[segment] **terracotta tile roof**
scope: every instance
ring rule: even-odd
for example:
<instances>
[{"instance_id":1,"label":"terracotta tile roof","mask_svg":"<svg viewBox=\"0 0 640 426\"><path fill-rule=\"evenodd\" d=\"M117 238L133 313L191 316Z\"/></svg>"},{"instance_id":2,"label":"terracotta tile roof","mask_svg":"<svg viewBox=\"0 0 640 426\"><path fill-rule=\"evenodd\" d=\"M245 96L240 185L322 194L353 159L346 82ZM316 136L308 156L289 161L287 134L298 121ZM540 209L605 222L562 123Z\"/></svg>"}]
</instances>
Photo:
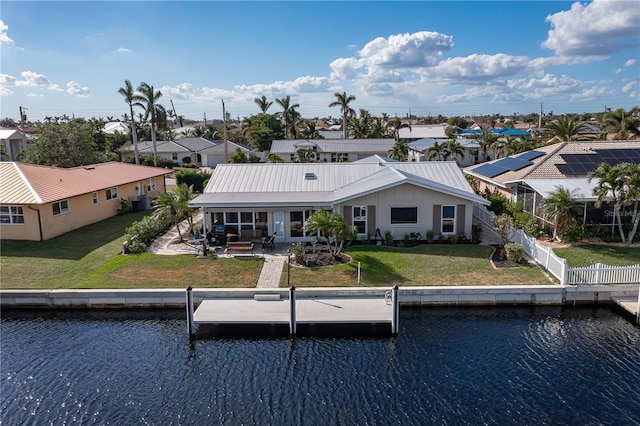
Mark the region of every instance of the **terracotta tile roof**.
<instances>
[{"instance_id":1,"label":"terracotta tile roof","mask_svg":"<svg viewBox=\"0 0 640 426\"><path fill-rule=\"evenodd\" d=\"M168 174L171 170L152 167L142 166L127 163L111 162L66 169L54 167L12 162L1 162L0 167L0 204L43 204L120 185L143 180Z\"/></svg>"}]
</instances>

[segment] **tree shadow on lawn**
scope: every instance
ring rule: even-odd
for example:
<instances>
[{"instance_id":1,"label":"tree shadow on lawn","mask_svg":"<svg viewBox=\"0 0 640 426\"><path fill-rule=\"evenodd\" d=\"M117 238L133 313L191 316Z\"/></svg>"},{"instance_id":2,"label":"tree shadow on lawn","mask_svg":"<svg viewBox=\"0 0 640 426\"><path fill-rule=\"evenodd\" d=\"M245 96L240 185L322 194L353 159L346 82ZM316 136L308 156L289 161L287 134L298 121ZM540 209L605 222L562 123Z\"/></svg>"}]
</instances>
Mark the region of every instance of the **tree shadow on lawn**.
<instances>
[{"instance_id":1,"label":"tree shadow on lawn","mask_svg":"<svg viewBox=\"0 0 640 426\"><path fill-rule=\"evenodd\" d=\"M361 282L361 285L366 286L390 286L395 283L400 283L406 281L405 277L397 272L392 266L370 255L358 255L346 266L353 271L354 275L357 275L358 262L360 262L362 270L366 271ZM375 271L375 273L371 273L371 271Z\"/></svg>"},{"instance_id":2,"label":"tree shadow on lawn","mask_svg":"<svg viewBox=\"0 0 640 426\"><path fill-rule=\"evenodd\" d=\"M134 222L151 213L147 211L115 216L93 224L88 225L51 239L43 241L3 240L1 250L3 257L22 257L75 260L81 259L90 253L112 242L125 234L125 230ZM118 246L115 251L121 250L121 246Z\"/></svg>"}]
</instances>

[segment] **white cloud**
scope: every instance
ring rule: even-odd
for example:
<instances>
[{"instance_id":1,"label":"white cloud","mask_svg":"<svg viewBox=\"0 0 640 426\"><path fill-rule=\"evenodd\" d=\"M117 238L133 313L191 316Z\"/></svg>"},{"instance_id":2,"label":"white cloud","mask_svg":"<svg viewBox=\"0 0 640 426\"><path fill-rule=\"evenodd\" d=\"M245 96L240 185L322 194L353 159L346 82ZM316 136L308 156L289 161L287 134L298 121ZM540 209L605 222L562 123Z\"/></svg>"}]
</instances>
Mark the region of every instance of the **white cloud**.
<instances>
[{"instance_id":1,"label":"white cloud","mask_svg":"<svg viewBox=\"0 0 640 426\"><path fill-rule=\"evenodd\" d=\"M119 47L117 50L117 52L122 53L126 53L131 52L131 50L127 48L123 47Z\"/></svg>"},{"instance_id":2,"label":"white cloud","mask_svg":"<svg viewBox=\"0 0 640 426\"><path fill-rule=\"evenodd\" d=\"M569 10L560 12L547 16L546 21L550 23L552 28L548 33L548 37L541 46L553 50L559 56L581 55L607 55L624 48L638 45L638 28L640 28L640 9L636 1L621 1L595 0L589 4L574 3ZM632 43L624 39L633 39Z\"/></svg>"},{"instance_id":3,"label":"white cloud","mask_svg":"<svg viewBox=\"0 0 640 426\"><path fill-rule=\"evenodd\" d=\"M91 93L89 88L81 86L80 84L73 81L71 81L66 84L67 88L66 92L71 95L73 95L82 98L86 98L90 97Z\"/></svg>"},{"instance_id":4,"label":"white cloud","mask_svg":"<svg viewBox=\"0 0 640 426\"><path fill-rule=\"evenodd\" d=\"M8 29L9 29L8 25L5 24L3 20L0 20L0 46L5 45L10 46L14 44L14 40L11 39L7 34Z\"/></svg>"},{"instance_id":5,"label":"white cloud","mask_svg":"<svg viewBox=\"0 0 640 426\"><path fill-rule=\"evenodd\" d=\"M163 86L159 89L164 96L173 97L179 99L188 99L196 95L190 83L182 83L175 87Z\"/></svg>"},{"instance_id":6,"label":"white cloud","mask_svg":"<svg viewBox=\"0 0 640 426\"><path fill-rule=\"evenodd\" d=\"M425 70L424 74L430 78L439 78L445 80L472 82L481 82L493 79L517 74L527 70L530 65L530 61L528 57L524 56L513 56L505 54L488 55L480 54L475 54L465 57L451 58L441 62L436 67Z\"/></svg>"},{"instance_id":7,"label":"white cloud","mask_svg":"<svg viewBox=\"0 0 640 426\"><path fill-rule=\"evenodd\" d=\"M379 37L368 43L358 52L361 58L365 60L368 67L373 68L377 67L399 69L433 66L439 62L443 51L453 48L453 37L435 32L422 31L417 33L392 35L387 39Z\"/></svg>"},{"instance_id":8,"label":"white cloud","mask_svg":"<svg viewBox=\"0 0 640 426\"><path fill-rule=\"evenodd\" d=\"M628 92L632 92L634 88L638 85L638 81L631 81L622 87L621 91L624 93Z\"/></svg>"},{"instance_id":9,"label":"white cloud","mask_svg":"<svg viewBox=\"0 0 640 426\"><path fill-rule=\"evenodd\" d=\"M630 59L626 61L624 65L626 67L631 67L635 65L636 65L637 61L636 59Z\"/></svg>"},{"instance_id":10,"label":"white cloud","mask_svg":"<svg viewBox=\"0 0 640 426\"><path fill-rule=\"evenodd\" d=\"M22 71L21 74L22 80L16 80L15 84L17 86L36 87L40 87L56 91L63 91L57 84L51 82L47 77L42 74L30 71Z\"/></svg>"}]
</instances>

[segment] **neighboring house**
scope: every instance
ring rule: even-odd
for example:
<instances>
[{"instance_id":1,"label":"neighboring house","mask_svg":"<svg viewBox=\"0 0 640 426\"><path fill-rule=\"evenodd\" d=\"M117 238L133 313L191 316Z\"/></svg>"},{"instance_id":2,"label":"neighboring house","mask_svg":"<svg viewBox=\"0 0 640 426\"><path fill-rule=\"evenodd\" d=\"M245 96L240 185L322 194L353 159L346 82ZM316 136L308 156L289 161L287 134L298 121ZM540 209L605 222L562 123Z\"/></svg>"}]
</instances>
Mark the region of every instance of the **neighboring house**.
<instances>
[{"instance_id":1,"label":"neighboring house","mask_svg":"<svg viewBox=\"0 0 640 426\"><path fill-rule=\"evenodd\" d=\"M410 127L401 127L398 132L399 134L399 139L407 143L423 139L429 139L448 140L449 138L445 132L448 126L447 124L439 124L437 125L413 125Z\"/></svg>"},{"instance_id":2,"label":"neighboring house","mask_svg":"<svg viewBox=\"0 0 640 426\"><path fill-rule=\"evenodd\" d=\"M170 172L165 169L114 162L104 163L72 168L61 168L3 161L0 166L0 239L43 241L116 215L122 207L121 200L127 200L138 205L142 209L148 209L151 200L165 191L165 175Z\"/></svg>"},{"instance_id":3,"label":"neighboring house","mask_svg":"<svg viewBox=\"0 0 640 426\"><path fill-rule=\"evenodd\" d=\"M5 154L2 155L2 160L15 161L19 161L19 157L21 152L26 149L27 145L26 140L21 132L17 130L2 128L0 128L0 146Z\"/></svg>"},{"instance_id":4,"label":"neighboring house","mask_svg":"<svg viewBox=\"0 0 640 426\"><path fill-rule=\"evenodd\" d=\"M596 198L592 191L598 181L588 182L587 174L596 169L600 163L605 162L613 166L623 162L640 163L640 141L571 141L545 146L534 150L470 167L465 168L464 172L478 179L481 191L500 192L510 200L522 202L525 210L539 217L544 218L540 203L546 197L560 187L570 190L576 199L585 203L582 222L588 224L614 225L615 216L610 205L605 204L600 208L595 207ZM631 219L631 214L622 219Z\"/></svg>"},{"instance_id":5,"label":"neighboring house","mask_svg":"<svg viewBox=\"0 0 640 426\"><path fill-rule=\"evenodd\" d=\"M200 152L212 147L215 146L215 143L211 141L201 137L185 137L175 141L174 143L181 146L185 148L190 152L189 156L191 160L191 163L199 165L204 165L202 156ZM182 163L183 158L181 156L179 163Z\"/></svg>"},{"instance_id":6,"label":"neighboring house","mask_svg":"<svg viewBox=\"0 0 640 426\"><path fill-rule=\"evenodd\" d=\"M343 139L344 133L340 130L319 130L318 132L320 136L321 136L325 139Z\"/></svg>"},{"instance_id":7,"label":"neighboring house","mask_svg":"<svg viewBox=\"0 0 640 426\"><path fill-rule=\"evenodd\" d=\"M499 139L508 136L514 138L518 138L523 137L527 139L531 139L531 133L525 130L513 128L492 128L492 133L498 136ZM471 138L475 137L477 138L482 136L482 128L471 128L458 131L457 135L461 137Z\"/></svg>"},{"instance_id":8,"label":"neighboring house","mask_svg":"<svg viewBox=\"0 0 640 426\"><path fill-rule=\"evenodd\" d=\"M281 157L284 162L296 162L298 158L298 150L311 150L312 154L312 161L317 162L351 162L374 155L386 156L395 143L394 139L312 139L308 140L300 139L295 140L274 140L269 154L275 154Z\"/></svg>"},{"instance_id":9,"label":"neighboring house","mask_svg":"<svg viewBox=\"0 0 640 426\"><path fill-rule=\"evenodd\" d=\"M171 141L156 141L156 149L158 157L163 159L170 160L177 164L182 164L184 157L191 158L191 151L183 146ZM154 153L153 145L152 141L140 141L138 144L138 150L140 155L152 158ZM121 153L121 159L124 160L124 152L128 151L130 152L134 152L133 144L128 144L118 149Z\"/></svg>"},{"instance_id":10,"label":"neighboring house","mask_svg":"<svg viewBox=\"0 0 640 426\"><path fill-rule=\"evenodd\" d=\"M201 161L199 164L206 167L215 167L219 164L224 164L229 162L232 156L236 151L238 149L248 157L253 154L261 158L261 153L257 151L257 148L239 143L228 141L225 155L225 143L222 141L214 141L214 144L198 152L201 157Z\"/></svg>"},{"instance_id":11,"label":"neighboring house","mask_svg":"<svg viewBox=\"0 0 640 426\"><path fill-rule=\"evenodd\" d=\"M467 166L476 164L486 159L482 157L479 141L476 139L456 138L456 142L464 148L464 155L461 157L459 156L455 159L459 166ZM431 139L423 139L408 143L409 151L408 161L428 161L431 154L430 148L432 148L436 142L441 145L450 141L450 139L441 140Z\"/></svg>"},{"instance_id":12,"label":"neighboring house","mask_svg":"<svg viewBox=\"0 0 640 426\"><path fill-rule=\"evenodd\" d=\"M336 211L343 215L349 225L358 227L358 237L374 236L379 229L382 236L389 230L396 239L403 239L406 233L417 232L424 236L427 230L432 230L435 235L471 235L473 203L489 205L485 199L475 194L458 166L453 162L427 162L421 163L385 162L375 157L372 162L365 161L354 163L329 163L221 164L214 171L204 192L189 203L190 207L203 208L204 229L210 230L214 224L225 225L227 233L238 234L240 230L261 230L263 236L276 234L276 242L309 242L316 236L306 232L304 226L311 214L320 209Z\"/></svg>"},{"instance_id":13,"label":"neighboring house","mask_svg":"<svg viewBox=\"0 0 640 426\"><path fill-rule=\"evenodd\" d=\"M118 133L126 135L130 134L130 125L124 122L118 121L114 122L109 122L104 125L101 131L106 134L114 134Z\"/></svg>"}]
</instances>

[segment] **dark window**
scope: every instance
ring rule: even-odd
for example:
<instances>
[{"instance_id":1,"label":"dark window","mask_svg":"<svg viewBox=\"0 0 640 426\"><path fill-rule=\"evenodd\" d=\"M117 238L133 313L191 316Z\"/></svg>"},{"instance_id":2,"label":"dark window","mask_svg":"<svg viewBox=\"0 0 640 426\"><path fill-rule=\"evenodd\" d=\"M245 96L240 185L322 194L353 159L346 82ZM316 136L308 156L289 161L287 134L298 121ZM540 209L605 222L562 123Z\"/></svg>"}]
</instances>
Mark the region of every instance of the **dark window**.
<instances>
[{"instance_id":1,"label":"dark window","mask_svg":"<svg viewBox=\"0 0 640 426\"><path fill-rule=\"evenodd\" d=\"M417 207L404 207L402 208L391 208L391 224L417 224Z\"/></svg>"}]
</instances>

